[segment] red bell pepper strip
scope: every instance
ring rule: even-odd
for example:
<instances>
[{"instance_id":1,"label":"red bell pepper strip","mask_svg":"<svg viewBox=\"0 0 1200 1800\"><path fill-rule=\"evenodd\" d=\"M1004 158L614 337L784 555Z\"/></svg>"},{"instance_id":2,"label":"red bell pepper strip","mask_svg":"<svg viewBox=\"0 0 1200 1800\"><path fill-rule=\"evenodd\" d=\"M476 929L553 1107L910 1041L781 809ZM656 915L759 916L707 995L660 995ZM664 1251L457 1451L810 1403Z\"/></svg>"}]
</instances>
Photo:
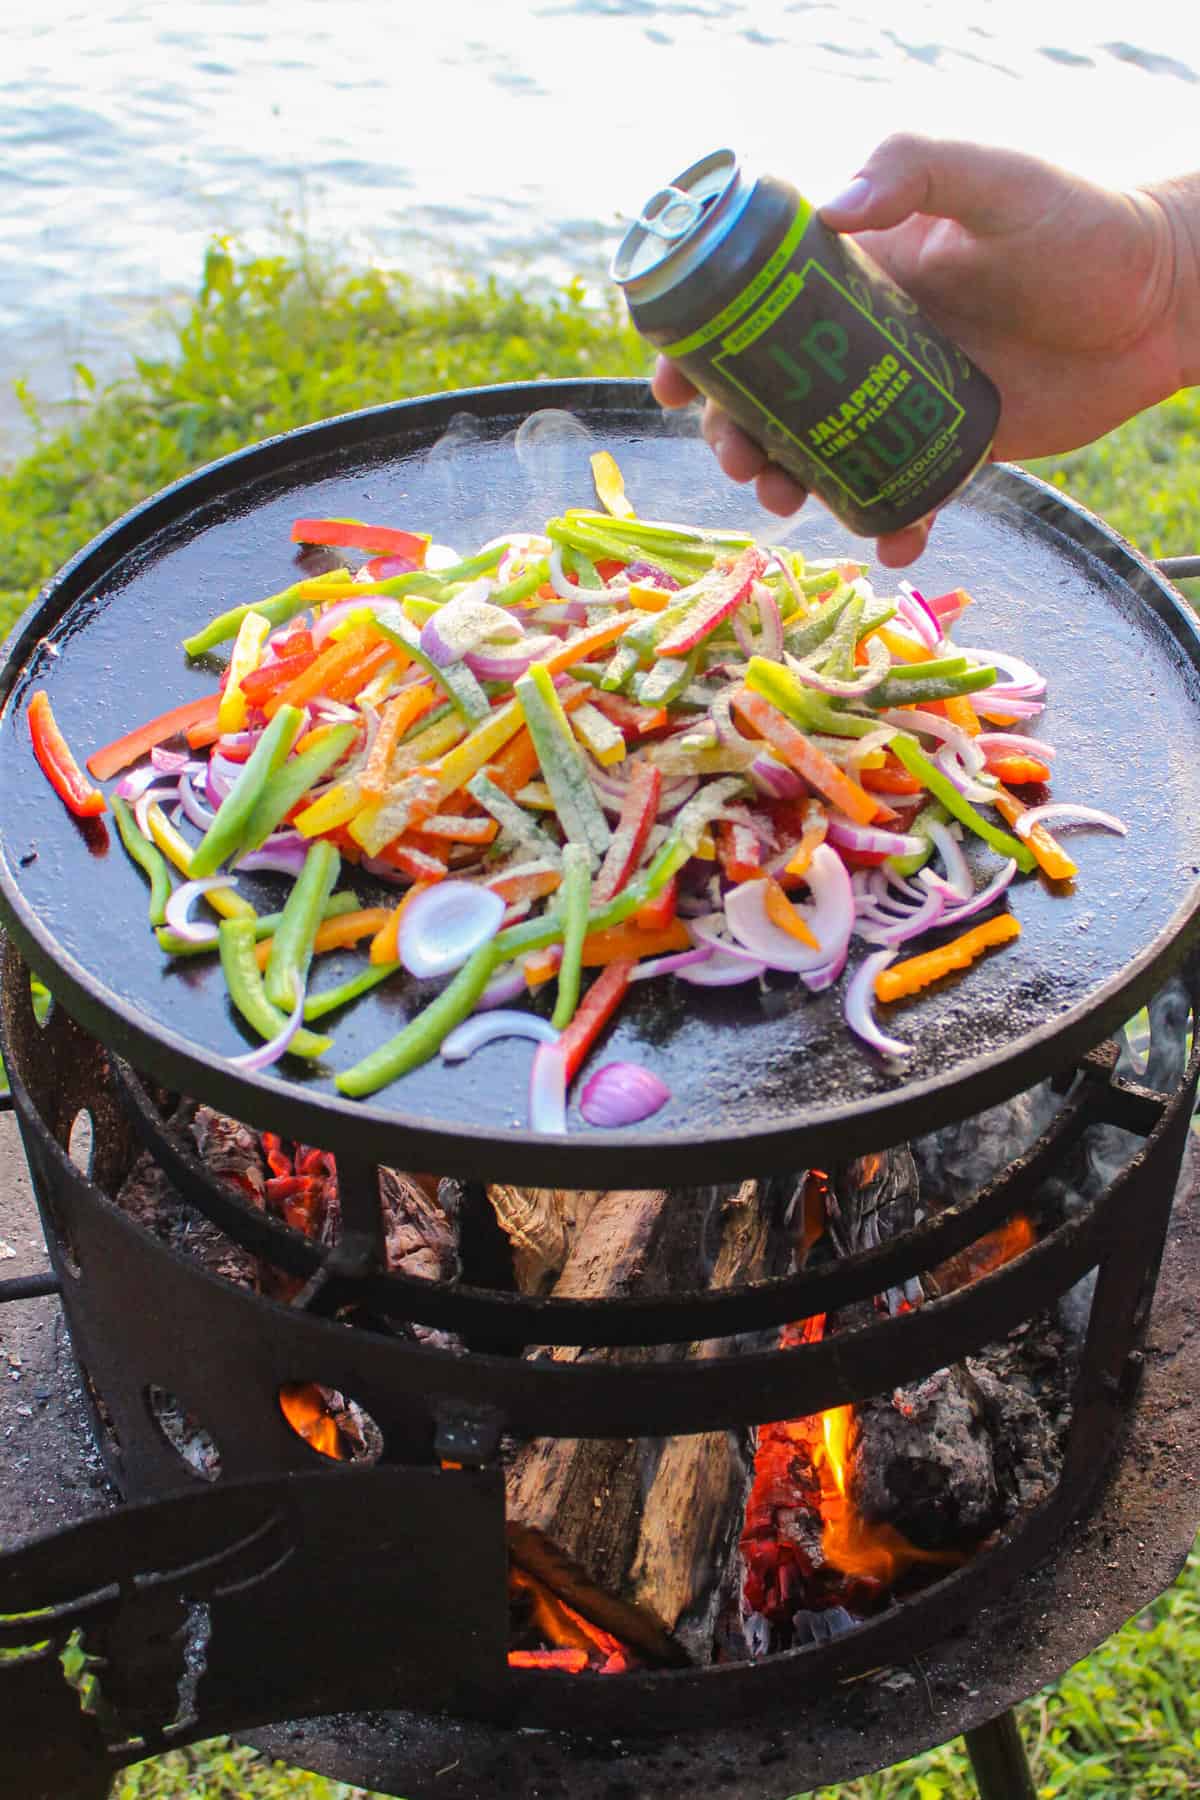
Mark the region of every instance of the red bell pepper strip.
<instances>
[{"instance_id":1,"label":"red bell pepper strip","mask_svg":"<svg viewBox=\"0 0 1200 1800\"><path fill-rule=\"evenodd\" d=\"M665 707L651 707L642 705L618 694L597 690L591 694L591 703L621 730L626 739L641 737L668 723L670 715Z\"/></svg>"},{"instance_id":2,"label":"red bell pepper strip","mask_svg":"<svg viewBox=\"0 0 1200 1800\"><path fill-rule=\"evenodd\" d=\"M46 690L38 690L31 699L28 711L30 733L35 757L54 790L72 813L79 817L94 817L107 811L104 795L89 782L77 763L54 718Z\"/></svg>"},{"instance_id":3,"label":"red bell pepper strip","mask_svg":"<svg viewBox=\"0 0 1200 1800\"><path fill-rule=\"evenodd\" d=\"M678 877L673 875L660 891L641 906L634 915L633 922L636 928L645 932L657 932L666 929L675 920L678 891Z\"/></svg>"},{"instance_id":4,"label":"red bell pepper strip","mask_svg":"<svg viewBox=\"0 0 1200 1800\"><path fill-rule=\"evenodd\" d=\"M96 780L105 780L137 761L154 747L201 724L215 723L220 696L216 692L191 701L168 711L91 754L87 759L87 768Z\"/></svg>"},{"instance_id":5,"label":"red bell pepper strip","mask_svg":"<svg viewBox=\"0 0 1200 1800\"><path fill-rule=\"evenodd\" d=\"M742 552L728 573L715 578L712 586L689 609L680 623L666 633L653 647L657 658L685 658L749 596L754 580L766 567L766 555L754 545Z\"/></svg>"},{"instance_id":6,"label":"red bell pepper strip","mask_svg":"<svg viewBox=\"0 0 1200 1800\"><path fill-rule=\"evenodd\" d=\"M718 820L716 827L717 849L722 868L728 879L735 884L761 877L763 873L761 845L757 836L747 825L731 820Z\"/></svg>"},{"instance_id":7,"label":"red bell pepper strip","mask_svg":"<svg viewBox=\"0 0 1200 1800\"><path fill-rule=\"evenodd\" d=\"M311 649L279 658L274 662L262 665L244 676L241 683L242 693L251 705L260 706L264 701L306 670L315 660L315 654Z\"/></svg>"},{"instance_id":8,"label":"red bell pepper strip","mask_svg":"<svg viewBox=\"0 0 1200 1800\"><path fill-rule=\"evenodd\" d=\"M742 688L732 695L733 711L744 723L762 736L781 757L815 789L824 795L857 824L869 824L878 818L881 811L887 811L787 719L761 694Z\"/></svg>"},{"instance_id":9,"label":"red bell pepper strip","mask_svg":"<svg viewBox=\"0 0 1200 1800\"><path fill-rule=\"evenodd\" d=\"M650 830L656 818L661 795L662 775L656 764L636 763L622 802L621 811L592 890L592 903L597 904L610 899L624 887L637 867Z\"/></svg>"},{"instance_id":10,"label":"red bell pepper strip","mask_svg":"<svg viewBox=\"0 0 1200 1800\"><path fill-rule=\"evenodd\" d=\"M422 568L430 540L428 536L415 534L400 529L366 524L356 520L303 518L295 520L291 533L291 541L311 545L349 547L373 553L408 557Z\"/></svg>"},{"instance_id":11,"label":"red bell pepper strip","mask_svg":"<svg viewBox=\"0 0 1200 1800\"><path fill-rule=\"evenodd\" d=\"M558 1048L564 1059L566 1080L569 1084L627 992L632 972L637 965L632 959L610 963L588 990L570 1023L558 1040Z\"/></svg>"}]
</instances>

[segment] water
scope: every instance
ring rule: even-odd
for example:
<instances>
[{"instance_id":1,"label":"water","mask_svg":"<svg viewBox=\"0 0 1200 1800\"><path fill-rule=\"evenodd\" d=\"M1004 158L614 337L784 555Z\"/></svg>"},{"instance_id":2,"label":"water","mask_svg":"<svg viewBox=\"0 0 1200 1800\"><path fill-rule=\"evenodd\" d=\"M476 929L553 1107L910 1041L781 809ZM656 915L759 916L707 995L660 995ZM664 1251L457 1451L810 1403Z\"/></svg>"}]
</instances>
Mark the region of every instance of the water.
<instances>
[{"instance_id":1,"label":"water","mask_svg":"<svg viewBox=\"0 0 1200 1800\"><path fill-rule=\"evenodd\" d=\"M1024 146L1102 181L1123 185L1196 166L1192 119L1200 76L1200 9L1178 10L1175 0L1056 0L913 0L904 8L807 0L540 0L439 0L429 7L386 0L92 0L44 0L6 19L0 77L0 456L25 436L10 389L18 376L50 402L70 392L75 360L109 374L136 348L162 343L161 301L193 290L210 236L230 230L252 246L276 245L281 227L300 226L350 261L400 263L428 276L467 258L529 280L578 274L599 287L622 221L658 182L722 141L793 178L814 200L842 185L879 137L901 127Z\"/></svg>"}]
</instances>

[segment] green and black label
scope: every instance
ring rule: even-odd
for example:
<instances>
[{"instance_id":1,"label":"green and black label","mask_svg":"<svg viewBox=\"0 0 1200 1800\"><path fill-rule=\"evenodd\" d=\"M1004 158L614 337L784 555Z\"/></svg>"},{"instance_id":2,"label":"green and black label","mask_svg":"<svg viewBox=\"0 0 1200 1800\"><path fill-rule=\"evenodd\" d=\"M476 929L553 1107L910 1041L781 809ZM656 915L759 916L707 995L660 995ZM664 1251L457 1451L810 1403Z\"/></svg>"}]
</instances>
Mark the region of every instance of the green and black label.
<instances>
[{"instance_id":1,"label":"green and black label","mask_svg":"<svg viewBox=\"0 0 1200 1800\"><path fill-rule=\"evenodd\" d=\"M897 529L932 509L966 480L990 447L999 401L990 383L851 245L829 232L802 206L788 232L751 282L713 318L665 348L776 460L816 493L853 529L869 534Z\"/></svg>"}]
</instances>

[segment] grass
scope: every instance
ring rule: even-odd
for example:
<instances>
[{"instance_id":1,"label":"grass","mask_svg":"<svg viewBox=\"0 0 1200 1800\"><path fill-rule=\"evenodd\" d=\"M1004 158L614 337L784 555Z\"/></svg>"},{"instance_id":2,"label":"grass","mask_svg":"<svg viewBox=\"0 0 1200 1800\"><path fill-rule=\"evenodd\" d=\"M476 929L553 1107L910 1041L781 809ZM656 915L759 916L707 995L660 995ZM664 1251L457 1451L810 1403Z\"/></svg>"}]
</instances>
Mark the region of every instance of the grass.
<instances>
[{"instance_id":1,"label":"grass","mask_svg":"<svg viewBox=\"0 0 1200 1800\"><path fill-rule=\"evenodd\" d=\"M98 392L85 369L75 415L55 428L40 420L35 448L0 478L0 535L5 545L0 624L5 630L49 574L92 535L145 496L189 469L274 432L405 395L512 380L646 373L647 351L615 311L597 310L578 285L538 299L496 284L465 280L452 291L431 293L387 271L348 272L307 251L251 259L221 241L208 252L200 292L179 326L173 355L137 362L129 378ZM1145 1800L1200 1791L1200 1554L1173 1588L1093 1655L1020 1709L1041 1796ZM1200 389L1151 410L1093 447L1035 469L1104 516L1149 556L1200 552ZM244 1748L216 1740L133 1767L116 1780L116 1800L363 1800L361 1791L269 1763ZM964 1755L952 1744L876 1777L820 1791L820 1800L929 1800L972 1793Z\"/></svg>"}]
</instances>

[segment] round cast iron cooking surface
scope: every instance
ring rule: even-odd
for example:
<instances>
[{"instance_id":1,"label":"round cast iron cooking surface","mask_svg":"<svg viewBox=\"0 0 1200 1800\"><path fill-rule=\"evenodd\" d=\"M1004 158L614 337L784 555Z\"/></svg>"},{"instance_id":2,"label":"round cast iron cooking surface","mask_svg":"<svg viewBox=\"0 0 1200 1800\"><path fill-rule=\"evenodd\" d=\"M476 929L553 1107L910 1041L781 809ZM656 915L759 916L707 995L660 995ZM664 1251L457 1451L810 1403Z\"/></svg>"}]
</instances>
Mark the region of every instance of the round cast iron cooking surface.
<instances>
[{"instance_id":1,"label":"round cast iron cooking surface","mask_svg":"<svg viewBox=\"0 0 1200 1800\"><path fill-rule=\"evenodd\" d=\"M864 554L867 548L814 505L785 527L719 475L691 420L664 418L639 381L600 381L500 387L371 409L289 434L220 461L153 497L81 552L54 580L11 637L3 679L0 757L0 910L21 951L83 1025L144 1071L252 1123L349 1154L469 1176L580 1186L704 1182L882 1146L1000 1101L1082 1054L1147 998L1192 941L1200 885L1200 639L1190 610L1147 562L1097 519L1018 470L991 468L943 512L918 576L926 593L964 585L976 601L956 631L962 642L1026 657L1049 678L1049 705L1034 729L1057 745L1053 794L1115 811L1129 822L1128 839L1091 831L1070 838L1081 871L1074 893L1018 876L1009 901L1023 928L1018 941L886 1016L886 1027L916 1047L903 1074L884 1069L846 1030L841 987L815 997L788 977L726 991L696 989L670 979L640 985L587 1068L618 1058L648 1063L673 1091L668 1106L643 1124L607 1133L587 1128L573 1103L565 1140L526 1129L530 1045L500 1041L453 1068L436 1059L363 1103L338 1096L332 1077L395 1033L432 992L406 979L368 996L329 1022L336 1044L323 1068L297 1063L249 1077L224 1061L248 1047L214 957L166 961L147 930L145 885L108 825L81 827L53 796L32 755L25 714L31 691L42 686L79 757L166 708L211 691L217 663L188 664L179 639L217 611L286 586L298 573L289 527L297 515L354 515L426 530L465 553L503 530L536 528L569 505L594 505L587 455L602 446L615 453L641 515L748 528L767 543L786 537L812 555ZM282 878L261 875L242 882L260 911L281 905ZM342 979L362 952L319 959L314 987ZM342 877L371 902L382 890L347 864ZM998 863L970 846L978 881Z\"/></svg>"}]
</instances>

